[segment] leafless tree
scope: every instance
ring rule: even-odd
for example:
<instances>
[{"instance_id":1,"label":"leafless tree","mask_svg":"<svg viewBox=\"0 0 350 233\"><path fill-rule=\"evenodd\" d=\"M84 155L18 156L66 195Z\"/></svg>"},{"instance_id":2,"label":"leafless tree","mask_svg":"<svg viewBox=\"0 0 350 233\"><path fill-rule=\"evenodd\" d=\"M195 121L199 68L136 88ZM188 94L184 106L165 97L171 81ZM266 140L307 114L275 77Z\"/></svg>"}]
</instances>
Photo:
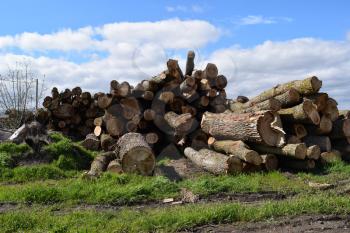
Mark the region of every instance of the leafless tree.
<instances>
[{"instance_id":1,"label":"leafless tree","mask_svg":"<svg viewBox=\"0 0 350 233\"><path fill-rule=\"evenodd\" d=\"M35 109L36 96L39 100L43 96L44 88L44 81L43 77L40 81L40 84L38 88L36 86L37 79L39 79L39 74L32 69L31 63L27 62L18 63L13 67L8 67L8 71L3 74L0 74L0 112L8 114L10 119L9 121L12 127L16 128L20 126L28 115Z\"/></svg>"}]
</instances>

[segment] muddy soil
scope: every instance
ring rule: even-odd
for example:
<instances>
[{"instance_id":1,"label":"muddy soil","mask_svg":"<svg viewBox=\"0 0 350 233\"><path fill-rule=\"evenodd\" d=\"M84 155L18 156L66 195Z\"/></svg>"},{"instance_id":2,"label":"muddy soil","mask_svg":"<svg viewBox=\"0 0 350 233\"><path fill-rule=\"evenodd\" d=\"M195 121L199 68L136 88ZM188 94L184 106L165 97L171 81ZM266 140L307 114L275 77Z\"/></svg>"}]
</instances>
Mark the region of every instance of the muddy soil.
<instances>
[{"instance_id":1,"label":"muddy soil","mask_svg":"<svg viewBox=\"0 0 350 233\"><path fill-rule=\"evenodd\" d=\"M181 232L186 232L207 233L212 232L229 233L250 233L254 232L265 233L313 233L319 232L326 233L346 233L350 232L350 216L328 215L303 215L305 216L292 217L286 217L280 218L276 220L272 220L263 222L249 223L226 224L212 225L207 225L201 226Z\"/></svg>"}]
</instances>

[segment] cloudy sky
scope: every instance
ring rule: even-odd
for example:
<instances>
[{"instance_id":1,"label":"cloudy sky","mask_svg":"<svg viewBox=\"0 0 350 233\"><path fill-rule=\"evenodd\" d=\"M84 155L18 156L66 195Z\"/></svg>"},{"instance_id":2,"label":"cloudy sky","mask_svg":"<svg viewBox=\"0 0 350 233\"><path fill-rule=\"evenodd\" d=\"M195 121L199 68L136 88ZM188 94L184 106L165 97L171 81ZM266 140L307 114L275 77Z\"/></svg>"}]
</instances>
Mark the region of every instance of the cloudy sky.
<instances>
[{"instance_id":1,"label":"cloudy sky","mask_svg":"<svg viewBox=\"0 0 350 233\"><path fill-rule=\"evenodd\" d=\"M74 1L14 0L3 0L0 4L0 74L17 62L30 62L36 71L46 78L46 83L49 87L70 88L78 85L89 91L106 91L111 79L128 81L134 84L165 69L165 61L170 58L177 58L183 68L187 50L192 49L196 51L196 68L201 69L209 62L217 63L220 72L229 78L230 83L227 90L230 97L241 95L252 96L269 87L285 81L299 79L312 75L318 76L324 83L322 90L328 92L337 99L341 108L350 108L350 20L350 2L345 0L321 1L257 1L158 1L136 1L78 0Z\"/></svg>"}]
</instances>

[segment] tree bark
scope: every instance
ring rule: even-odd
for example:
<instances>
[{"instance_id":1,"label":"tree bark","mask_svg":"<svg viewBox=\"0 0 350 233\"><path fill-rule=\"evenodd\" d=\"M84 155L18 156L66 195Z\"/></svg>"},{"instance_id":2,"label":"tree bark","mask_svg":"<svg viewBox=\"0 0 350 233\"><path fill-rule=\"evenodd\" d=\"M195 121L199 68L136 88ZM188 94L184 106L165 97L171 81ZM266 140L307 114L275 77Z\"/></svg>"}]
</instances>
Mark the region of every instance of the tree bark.
<instances>
[{"instance_id":1,"label":"tree bark","mask_svg":"<svg viewBox=\"0 0 350 233\"><path fill-rule=\"evenodd\" d=\"M261 155L263 167L268 171L270 171L277 170L278 168L278 157L277 159L276 155L272 154L264 154L262 155Z\"/></svg>"},{"instance_id":2,"label":"tree bark","mask_svg":"<svg viewBox=\"0 0 350 233\"><path fill-rule=\"evenodd\" d=\"M116 160L112 160L108 165L106 170L109 172L117 174L119 174L123 173L122 167L119 160L115 159Z\"/></svg>"},{"instance_id":3,"label":"tree bark","mask_svg":"<svg viewBox=\"0 0 350 233\"><path fill-rule=\"evenodd\" d=\"M238 172L242 171L242 165L243 167L242 161L232 156L227 156L223 154L206 149L202 149L197 151L190 147L186 147L184 151L185 156L195 164L205 170L217 175L224 174L234 174Z\"/></svg>"},{"instance_id":4,"label":"tree bark","mask_svg":"<svg viewBox=\"0 0 350 233\"><path fill-rule=\"evenodd\" d=\"M99 150L100 146L100 140L93 134L88 134L85 139L82 143L81 145L85 148L89 150L93 150L95 151Z\"/></svg>"},{"instance_id":5,"label":"tree bark","mask_svg":"<svg viewBox=\"0 0 350 233\"><path fill-rule=\"evenodd\" d=\"M216 151L230 155L233 155L246 162L251 163L256 165L260 165L262 163L262 159L258 153L250 149L244 142L240 141L226 140L218 141L211 137L208 141L209 146L210 146Z\"/></svg>"},{"instance_id":6,"label":"tree bark","mask_svg":"<svg viewBox=\"0 0 350 233\"><path fill-rule=\"evenodd\" d=\"M202 130L219 140L239 140L252 142L265 144L273 146L282 146L285 142L284 134L281 122L278 115L270 111L264 111L262 112L248 113L244 114L226 113L215 114L213 113L207 112L203 114L201 125Z\"/></svg>"},{"instance_id":7,"label":"tree bark","mask_svg":"<svg viewBox=\"0 0 350 233\"><path fill-rule=\"evenodd\" d=\"M301 98L299 93L296 89L292 88L291 89L287 91L282 94L273 97L281 103L281 108L286 108L297 105L298 104L301 102Z\"/></svg>"},{"instance_id":8,"label":"tree bark","mask_svg":"<svg viewBox=\"0 0 350 233\"><path fill-rule=\"evenodd\" d=\"M261 153L268 153L285 156L290 157L297 159L301 159L301 160L305 159L307 152L307 148L305 144L303 143L299 143L301 144L288 144L281 148L268 146L264 145L255 144L251 144L251 148Z\"/></svg>"},{"instance_id":9,"label":"tree bark","mask_svg":"<svg viewBox=\"0 0 350 233\"><path fill-rule=\"evenodd\" d=\"M315 105L309 100L304 100L304 102L296 106L289 108L285 109L281 109L281 110L277 112L280 114L282 120L288 121L291 122L297 122L306 123L310 122L316 125L320 124L320 117L319 113L318 113Z\"/></svg>"},{"instance_id":10,"label":"tree bark","mask_svg":"<svg viewBox=\"0 0 350 233\"><path fill-rule=\"evenodd\" d=\"M305 126L307 130L309 136L310 135L325 135L329 134L332 130L333 126L333 124L331 120L328 116L324 115L321 117L320 124L316 126L317 125L307 125Z\"/></svg>"},{"instance_id":11,"label":"tree bark","mask_svg":"<svg viewBox=\"0 0 350 233\"><path fill-rule=\"evenodd\" d=\"M329 135L329 136L332 140L335 139L340 139L350 137L350 119L339 119L335 121L334 120L332 130Z\"/></svg>"},{"instance_id":12,"label":"tree bark","mask_svg":"<svg viewBox=\"0 0 350 233\"><path fill-rule=\"evenodd\" d=\"M88 173L87 174L91 176L97 176L101 175L104 171L106 171L108 165L110 161L116 158L116 154L113 152L107 152L99 155L94 159L91 165L91 167Z\"/></svg>"},{"instance_id":13,"label":"tree bark","mask_svg":"<svg viewBox=\"0 0 350 233\"><path fill-rule=\"evenodd\" d=\"M115 148L117 140L112 137L108 134L102 134L101 137L101 148L105 151L113 151Z\"/></svg>"}]
</instances>

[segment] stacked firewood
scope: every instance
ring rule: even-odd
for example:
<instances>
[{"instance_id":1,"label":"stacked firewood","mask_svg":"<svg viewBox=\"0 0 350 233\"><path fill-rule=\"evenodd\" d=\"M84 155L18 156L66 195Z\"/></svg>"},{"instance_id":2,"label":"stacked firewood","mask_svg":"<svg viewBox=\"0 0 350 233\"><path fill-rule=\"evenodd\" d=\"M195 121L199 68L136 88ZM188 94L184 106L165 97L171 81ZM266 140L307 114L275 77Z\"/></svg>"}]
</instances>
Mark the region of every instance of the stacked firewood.
<instances>
[{"instance_id":1,"label":"stacked firewood","mask_svg":"<svg viewBox=\"0 0 350 233\"><path fill-rule=\"evenodd\" d=\"M306 79L289 82L272 88L249 100L247 97L240 96L235 100L229 100L228 109L225 113L218 114L207 112L202 117L201 126L202 130L211 136L208 141L209 148L204 148L199 150L189 147L184 150L185 155L194 163L215 174L235 173L245 171L270 170L281 168L287 168L299 170L308 170L313 169L318 161L326 163L347 158L350 151L350 111L339 111L335 100L324 93L319 93L322 83L317 77L311 77Z\"/></svg>"},{"instance_id":2,"label":"stacked firewood","mask_svg":"<svg viewBox=\"0 0 350 233\"><path fill-rule=\"evenodd\" d=\"M36 113L36 119L41 123L45 124L49 130L60 131L70 136L77 138L85 138L85 136L92 132L94 125L94 120L95 118L103 115L103 112L95 103L98 98L98 95L93 95L89 92L83 92L80 87L76 87L71 90L66 88L62 93L55 86L51 92L51 96L47 96L44 98L43 105L45 109L39 109Z\"/></svg>"}]
</instances>

